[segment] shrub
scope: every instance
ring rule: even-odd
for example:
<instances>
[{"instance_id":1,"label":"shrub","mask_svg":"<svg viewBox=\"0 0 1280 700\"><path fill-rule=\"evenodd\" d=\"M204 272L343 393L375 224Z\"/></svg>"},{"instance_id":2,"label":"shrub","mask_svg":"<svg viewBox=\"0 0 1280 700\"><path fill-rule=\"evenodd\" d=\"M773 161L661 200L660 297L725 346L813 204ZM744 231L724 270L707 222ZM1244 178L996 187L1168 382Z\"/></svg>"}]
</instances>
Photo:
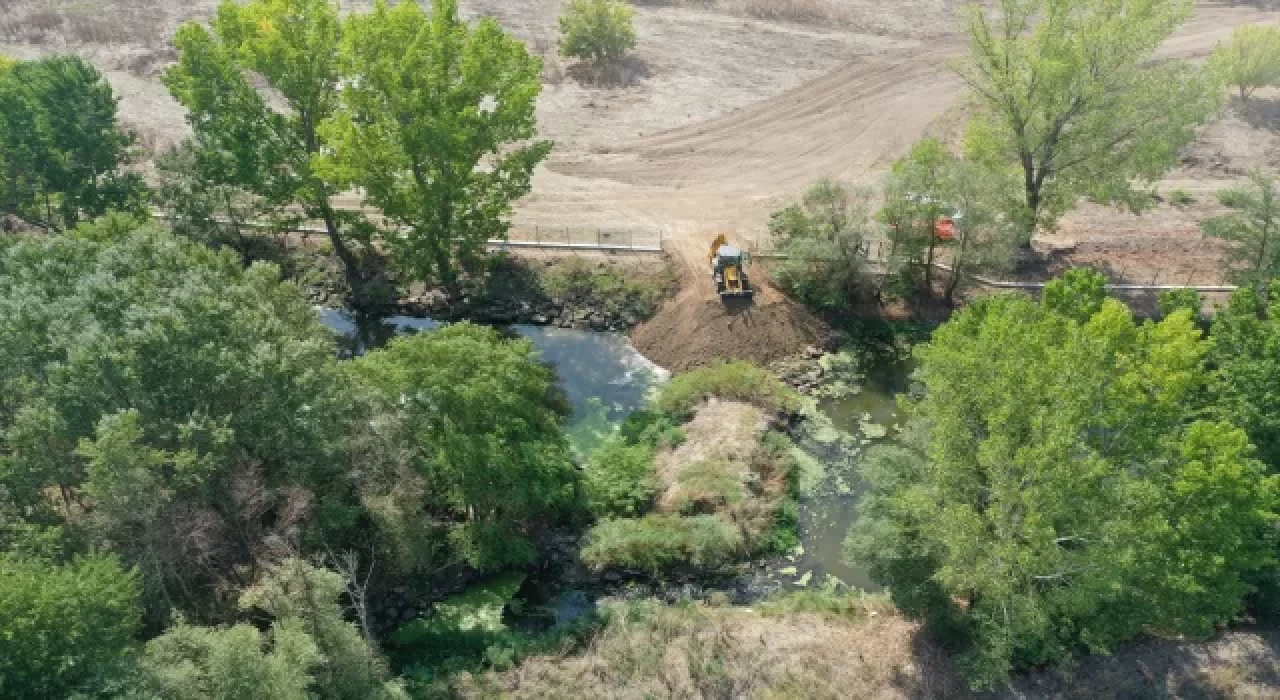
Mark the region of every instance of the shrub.
<instances>
[{"instance_id":1,"label":"shrub","mask_svg":"<svg viewBox=\"0 0 1280 700\"><path fill-rule=\"evenodd\" d=\"M1268 26L1242 26L1233 33L1230 44L1217 47L1211 56L1209 64L1227 84L1237 90L1242 101L1246 101L1260 87L1280 85L1280 27Z\"/></svg>"},{"instance_id":2,"label":"shrub","mask_svg":"<svg viewBox=\"0 0 1280 700\"><path fill-rule=\"evenodd\" d=\"M669 266L656 273L632 269L626 270L610 265L600 264L578 257L568 257L558 261L542 274L541 285L544 292L551 297L568 299L583 298L599 301L613 313L629 313L641 318L651 317L665 298L670 295L676 280Z\"/></svg>"},{"instance_id":3,"label":"shrub","mask_svg":"<svg viewBox=\"0 0 1280 700\"><path fill-rule=\"evenodd\" d=\"M562 55L577 58L599 65L617 62L636 45L633 11L627 4L618 0L572 0L560 20Z\"/></svg>"},{"instance_id":4,"label":"shrub","mask_svg":"<svg viewBox=\"0 0 1280 700\"><path fill-rule=\"evenodd\" d=\"M808 305L823 310L838 310L847 305L851 299L865 291L868 285L866 237L873 229L867 192L852 191L837 183L822 181L814 185L799 202L773 213L769 222L769 230L784 258L775 265L778 281L787 293Z\"/></svg>"},{"instance_id":5,"label":"shrub","mask_svg":"<svg viewBox=\"0 0 1280 700\"><path fill-rule=\"evenodd\" d=\"M767 371L746 362L736 361L714 365L677 376L663 386L654 404L661 411L680 421L688 420L699 404L711 397L747 402L774 413L793 414L801 410L800 396Z\"/></svg>"},{"instance_id":6,"label":"shrub","mask_svg":"<svg viewBox=\"0 0 1280 700\"><path fill-rule=\"evenodd\" d=\"M10 554L0 554L0 697L63 697L98 688L119 670L120 663L130 651L140 621L139 588L136 573L125 571L115 557L94 555L78 558L66 565Z\"/></svg>"},{"instance_id":7,"label":"shrub","mask_svg":"<svg viewBox=\"0 0 1280 700\"><path fill-rule=\"evenodd\" d=\"M1163 318L1179 310L1188 310L1194 320L1200 320L1202 316L1203 301L1199 293L1193 289L1175 289L1161 293L1158 300L1158 307Z\"/></svg>"},{"instance_id":8,"label":"shrub","mask_svg":"<svg viewBox=\"0 0 1280 700\"><path fill-rule=\"evenodd\" d=\"M1169 195L1169 201L1176 206L1186 206L1192 204L1195 200L1189 193L1182 189L1175 189Z\"/></svg>"},{"instance_id":9,"label":"shrub","mask_svg":"<svg viewBox=\"0 0 1280 700\"><path fill-rule=\"evenodd\" d=\"M615 436L607 441L591 454L585 467L584 482L589 508L596 517L631 517L642 513L651 502L655 491L654 468L654 450L649 444L631 444L622 436Z\"/></svg>"},{"instance_id":10,"label":"shrub","mask_svg":"<svg viewBox=\"0 0 1280 700\"><path fill-rule=\"evenodd\" d=\"M661 514L631 520L604 520L589 531L582 558L592 569L623 568L656 573L684 565L700 568L716 568L728 564L744 551L744 537L736 527L720 518L708 515L689 517Z\"/></svg>"}]
</instances>

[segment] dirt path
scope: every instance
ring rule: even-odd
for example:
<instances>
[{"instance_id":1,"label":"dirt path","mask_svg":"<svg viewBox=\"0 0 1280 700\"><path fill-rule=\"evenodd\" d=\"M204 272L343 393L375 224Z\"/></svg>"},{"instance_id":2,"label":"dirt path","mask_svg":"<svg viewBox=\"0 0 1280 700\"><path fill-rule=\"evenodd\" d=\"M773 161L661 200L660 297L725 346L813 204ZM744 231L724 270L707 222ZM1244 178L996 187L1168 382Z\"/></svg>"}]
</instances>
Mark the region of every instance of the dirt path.
<instances>
[{"instance_id":1,"label":"dirt path","mask_svg":"<svg viewBox=\"0 0 1280 700\"><path fill-rule=\"evenodd\" d=\"M618 144L605 153L558 152L536 178L534 193L520 205L519 216L524 222L595 226L663 226L675 238L702 238L722 229L750 238L760 237L769 211L820 177L830 177L856 182L873 182L889 163L938 123L963 95L963 85L947 66L949 60L963 56L964 44L958 37L943 37L911 47L893 49L853 58L824 76L749 107L716 118ZM1171 57L1200 57L1241 24L1280 21L1280 12L1206 3L1161 53Z\"/></svg>"}]
</instances>

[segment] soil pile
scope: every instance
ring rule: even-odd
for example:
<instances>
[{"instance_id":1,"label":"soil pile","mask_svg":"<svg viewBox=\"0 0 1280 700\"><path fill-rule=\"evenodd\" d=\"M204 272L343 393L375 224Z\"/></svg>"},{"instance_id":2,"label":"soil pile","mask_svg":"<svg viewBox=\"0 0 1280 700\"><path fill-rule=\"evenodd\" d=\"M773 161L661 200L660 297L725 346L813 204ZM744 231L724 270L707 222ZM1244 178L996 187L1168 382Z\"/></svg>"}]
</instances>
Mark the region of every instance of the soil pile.
<instances>
[{"instance_id":1,"label":"soil pile","mask_svg":"<svg viewBox=\"0 0 1280 700\"><path fill-rule=\"evenodd\" d=\"M745 360L761 366L802 352L806 347L822 343L825 333L824 325L800 305L788 299L766 282L757 271L750 282L757 291L753 299L719 299L708 275L698 275L689 270L685 276L681 293L667 302L652 319L633 330L632 342L639 351L656 364L673 371L683 371L723 360Z\"/></svg>"}]
</instances>

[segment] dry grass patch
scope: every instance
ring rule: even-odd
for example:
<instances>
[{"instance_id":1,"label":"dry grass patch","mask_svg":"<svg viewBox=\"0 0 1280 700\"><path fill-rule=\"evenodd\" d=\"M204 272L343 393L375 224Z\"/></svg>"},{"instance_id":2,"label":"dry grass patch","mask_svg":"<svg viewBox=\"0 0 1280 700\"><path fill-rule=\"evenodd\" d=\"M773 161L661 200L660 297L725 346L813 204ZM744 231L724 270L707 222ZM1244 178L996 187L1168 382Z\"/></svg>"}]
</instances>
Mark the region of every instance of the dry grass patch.
<instances>
[{"instance_id":1,"label":"dry grass patch","mask_svg":"<svg viewBox=\"0 0 1280 700\"><path fill-rule=\"evenodd\" d=\"M939 652L918 638L918 627L895 615L878 599L868 598L841 616L799 614L782 617L765 616L745 609L713 609L695 605L669 606L648 602L612 607L609 622L582 654L566 658L544 657L530 660L514 671L463 683L463 697L560 698L772 698L778 699L959 697L963 689Z\"/></svg>"},{"instance_id":2,"label":"dry grass patch","mask_svg":"<svg viewBox=\"0 0 1280 700\"><path fill-rule=\"evenodd\" d=\"M737 0L738 9L743 13L757 19L823 25L842 23L849 19L848 11L826 0Z\"/></svg>"},{"instance_id":3,"label":"dry grass patch","mask_svg":"<svg viewBox=\"0 0 1280 700\"><path fill-rule=\"evenodd\" d=\"M655 459L658 488L657 510L662 513L690 515L717 515L739 527L749 545L759 541L774 525L778 504L788 498L788 464L779 458L762 439L769 427L769 418L761 408L745 403L712 399L697 410L692 420L684 425L685 439L677 448L659 451Z\"/></svg>"},{"instance_id":4,"label":"dry grass patch","mask_svg":"<svg viewBox=\"0 0 1280 700\"><path fill-rule=\"evenodd\" d=\"M173 27L168 20L170 9L181 4L159 0L118 0L114 2L90 2L86 0L0 0L0 37L7 41L40 45L89 45L106 46L123 45L160 46L168 43Z\"/></svg>"}]
</instances>

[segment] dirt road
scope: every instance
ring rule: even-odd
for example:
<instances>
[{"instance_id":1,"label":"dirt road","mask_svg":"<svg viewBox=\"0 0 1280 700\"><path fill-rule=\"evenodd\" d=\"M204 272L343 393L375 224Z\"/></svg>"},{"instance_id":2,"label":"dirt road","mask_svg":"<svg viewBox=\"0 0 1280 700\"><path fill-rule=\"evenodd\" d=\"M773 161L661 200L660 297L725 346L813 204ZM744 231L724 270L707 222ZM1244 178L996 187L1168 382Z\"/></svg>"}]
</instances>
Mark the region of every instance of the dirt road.
<instances>
[{"instance_id":1,"label":"dirt road","mask_svg":"<svg viewBox=\"0 0 1280 700\"><path fill-rule=\"evenodd\" d=\"M724 230L749 239L761 236L769 212L822 176L870 184L919 137L944 126L939 121L963 98L963 85L946 64L965 53L962 39L952 36L854 58L824 76L730 114L615 145L606 152L556 152L538 176L533 193L518 208L521 222L595 226L664 226L676 242L692 238L692 243L677 248L695 258L703 255L703 240L710 232ZM1200 57L1241 24L1280 21L1280 12L1206 3L1161 53L1171 57Z\"/></svg>"}]
</instances>

